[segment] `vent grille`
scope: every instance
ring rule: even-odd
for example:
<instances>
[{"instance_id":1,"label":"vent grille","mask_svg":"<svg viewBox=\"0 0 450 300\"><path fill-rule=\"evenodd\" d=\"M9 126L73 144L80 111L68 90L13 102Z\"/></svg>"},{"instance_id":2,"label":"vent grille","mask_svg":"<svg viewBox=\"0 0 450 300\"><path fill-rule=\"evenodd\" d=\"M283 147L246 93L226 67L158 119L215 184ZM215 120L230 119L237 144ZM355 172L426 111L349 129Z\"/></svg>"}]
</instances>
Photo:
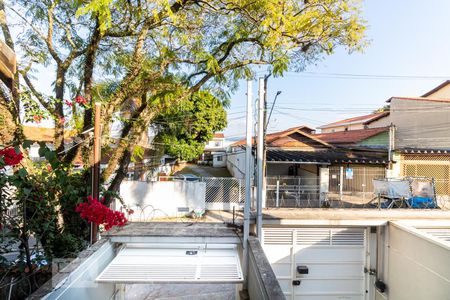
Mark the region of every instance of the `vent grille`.
<instances>
[{"instance_id":1,"label":"vent grille","mask_svg":"<svg viewBox=\"0 0 450 300\"><path fill-rule=\"evenodd\" d=\"M445 241L448 242L450 242L450 228L422 228L420 229L428 234Z\"/></svg>"},{"instance_id":2,"label":"vent grille","mask_svg":"<svg viewBox=\"0 0 450 300\"><path fill-rule=\"evenodd\" d=\"M300 229L297 229L297 236L296 234L297 240L297 245L330 245L331 236L330 232L332 231L329 229L314 228L308 229L309 228L302 229L304 228Z\"/></svg>"},{"instance_id":3,"label":"vent grille","mask_svg":"<svg viewBox=\"0 0 450 300\"><path fill-rule=\"evenodd\" d=\"M332 232L332 245L346 245L362 246L364 245L365 235L365 231L362 229L333 229Z\"/></svg>"},{"instance_id":4,"label":"vent grille","mask_svg":"<svg viewBox=\"0 0 450 300\"><path fill-rule=\"evenodd\" d=\"M97 282L137 283L178 282L206 282L237 283L242 282L243 278L238 255L236 247L227 245L211 248L207 248L205 244L196 248L186 248L178 246L178 248L165 247L155 248L147 248L141 245L140 247L129 246L123 249L117 255L96 279Z\"/></svg>"},{"instance_id":5,"label":"vent grille","mask_svg":"<svg viewBox=\"0 0 450 300\"><path fill-rule=\"evenodd\" d=\"M365 230L361 228L288 228L264 228L263 231L265 245L293 245L293 244L301 246L364 246L365 240Z\"/></svg>"},{"instance_id":6,"label":"vent grille","mask_svg":"<svg viewBox=\"0 0 450 300\"><path fill-rule=\"evenodd\" d=\"M284 228L264 228L263 230L264 244L271 245L292 245L293 243L293 231L292 229Z\"/></svg>"}]
</instances>

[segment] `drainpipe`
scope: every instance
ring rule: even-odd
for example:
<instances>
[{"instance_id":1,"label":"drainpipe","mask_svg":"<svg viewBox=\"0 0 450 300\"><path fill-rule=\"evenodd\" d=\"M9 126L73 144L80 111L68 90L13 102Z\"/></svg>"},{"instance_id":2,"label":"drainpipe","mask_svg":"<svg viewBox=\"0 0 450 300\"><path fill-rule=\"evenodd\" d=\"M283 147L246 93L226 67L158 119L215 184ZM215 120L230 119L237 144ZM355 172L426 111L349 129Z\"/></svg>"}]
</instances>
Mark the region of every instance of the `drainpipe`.
<instances>
[{"instance_id":1,"label":"drainpipe","mask_svg":"<svg viewBox=\"0 0 450 300\"><path fill-rule=\"evenodd\" d=\"M243 236L243 248L244 252L243 259L244 277L247 284L249 254L248 251L248 243L250 224L250 209L252 189L251 180L253 168L252 167L252 101L253 96L252 93L252 82L250 79L247 83L247 104L246 127L246 148L245 171L245 198L244 213Z\"/></svg>"}]
</instances>

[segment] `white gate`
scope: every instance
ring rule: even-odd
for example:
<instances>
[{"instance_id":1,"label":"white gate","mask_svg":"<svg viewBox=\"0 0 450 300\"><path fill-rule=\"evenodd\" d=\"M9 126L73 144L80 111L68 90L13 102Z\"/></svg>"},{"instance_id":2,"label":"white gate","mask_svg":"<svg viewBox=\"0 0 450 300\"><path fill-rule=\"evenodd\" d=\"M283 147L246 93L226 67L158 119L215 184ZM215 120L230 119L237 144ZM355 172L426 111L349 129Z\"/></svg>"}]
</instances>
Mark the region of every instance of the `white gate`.
<instances>
[{"instance_id":1,"label":"white gate","mask_svg":"<svg viewBox=\"0 0 450 300\"><path fill-rule=\"evenodd\" d=\"M340 299L357 300L367 300L368 283L364 271L366 263L366 228L277 228L265 227L263 231L263 248L268 259L287 298L293 300L301 299L316 300L336 300Z\"/></svg>"},{"instance_id":2,"label":"white gate","mask_svg":"<svg viewBox=\"0 0 450 300\"><path fill-rule=\"evenodd\" d=\"M242 209L245 201L245 185L242 179L224 177L220 178L212 177L204 177L200 180L206 184L205 199L205 205L207 210L231 210L234 206L237 210Z\"/></svg>"}]
</instances>

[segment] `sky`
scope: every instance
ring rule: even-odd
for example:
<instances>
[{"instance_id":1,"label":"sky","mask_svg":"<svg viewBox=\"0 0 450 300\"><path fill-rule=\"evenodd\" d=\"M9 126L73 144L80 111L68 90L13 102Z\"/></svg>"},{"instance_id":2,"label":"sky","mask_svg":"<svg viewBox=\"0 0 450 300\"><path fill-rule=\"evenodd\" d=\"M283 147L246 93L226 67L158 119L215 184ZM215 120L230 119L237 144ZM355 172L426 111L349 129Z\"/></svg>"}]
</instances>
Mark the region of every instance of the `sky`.
<instances>
[{"instance_id":1,"label":"sky","mask_svg":"<svg viewBox=\"0 0 450 300\"><path fill-rule=\"evenodd\" d=\"M450 0L431 0L427 1L411 0L365 0L362 5L363 15L367 22L367 37L370 43L363 53L348 54L343 48L314 65L308 66L304 73L289 73L281 78L269 78L267 99L270 105L278 91L282 92L278 97L268 128L269 133L300 125L308 125L314 128L327 123L350 117L367 114L384 105L386 100L393 96L419 96L450 78ZM236 139L245 135L246 82L242 81L239 88L232 97L228 113L228 126L224 131L226 138ZM387 78L358 76L351 77L328 75L337 74L374 75L388 76ZM254 81L254 95L256 101L258 83Z\"/></svg>"}]
</instances>

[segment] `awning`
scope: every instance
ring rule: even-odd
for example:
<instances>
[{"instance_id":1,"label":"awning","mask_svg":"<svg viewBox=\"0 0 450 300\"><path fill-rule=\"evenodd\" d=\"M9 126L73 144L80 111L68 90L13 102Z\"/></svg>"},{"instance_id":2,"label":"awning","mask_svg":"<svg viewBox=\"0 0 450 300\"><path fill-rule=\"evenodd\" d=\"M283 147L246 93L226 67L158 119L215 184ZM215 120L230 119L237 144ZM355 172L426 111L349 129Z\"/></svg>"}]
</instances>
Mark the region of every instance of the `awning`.
<instances>
[{"instance_id":1,"label":"awning","mask_svg":"<svg viewBox=\"0 0 450 300\"><path fill-rule=\"evenodd\" d=\"M168 244L164 245L146 244L127 244L95 280L99 282L130 283L237 283L243 282L243 277L236 245L224 245L214 244L190 245L186 244L172 245Z\"/></svg>"}]
</instances>

